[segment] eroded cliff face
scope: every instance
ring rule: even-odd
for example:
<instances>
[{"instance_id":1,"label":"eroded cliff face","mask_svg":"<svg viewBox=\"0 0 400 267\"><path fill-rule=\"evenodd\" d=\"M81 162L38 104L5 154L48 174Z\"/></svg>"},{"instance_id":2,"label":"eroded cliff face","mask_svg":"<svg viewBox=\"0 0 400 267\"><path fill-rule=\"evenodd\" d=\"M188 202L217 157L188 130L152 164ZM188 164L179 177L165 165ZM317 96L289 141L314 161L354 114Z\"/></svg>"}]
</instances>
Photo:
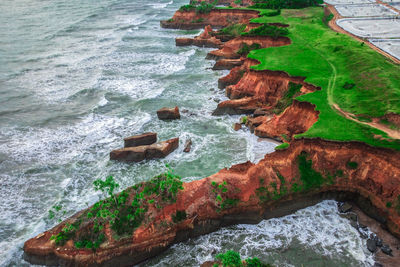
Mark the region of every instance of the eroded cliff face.
<instances>
[{"instance_id":1,"label":"eroded cliff face","mask_svg":"<svg viewBox=\"0 0 400 267\"><path fill-rule=\"evenodd\" d=\"M243 65L232 68L228 75L221 77L218 81L218 86L221 90L227 86L232 85L238 83L243 76L250 68L252 66L260 64L260 62L256 60L245 58L244 57Z\"/></svg>"},{"instance_id":2,"label":"eroded cliff face","mask_svg":"<svg viewBox=\"0 0 400 267\"><path fill-rule=\"evenodd\" d=\"M259 16L259 12L252 10L228 9L213 9L210 13L204 14L196 13L196 10L190 11L177 11L171 19L165 21L161 21L161 25L163 28L186 29L195 29L202 28L208 25L210 25L215 28L222 28L234 23L242 23L247 24L250 20Z\"/></svg>"},{"instance_id":3,"label":"eroded cliff face","mask_svg":"<svg viewBox=\"0 0 400 267\"><path fill-rule=\"evenodd\" d=\"M222 41L216 37L212 35L214 32L211 27L210 25L207 25L202 33L194 38L185 38L187 37L176 38L176 45L179 46L186 46L193 45L201 47L221 48L223 45Z\"/></svg>"},{"instance_id":4,"label":"eroded cliff face","mask_svg":"<svg viewBox=\"0 0 400 267\"><path fill-rule=\"evenodd\" d=\"M275 47L287 45L291 43L290 39L286 37L282 37L274 38L267 36L258 36L252 37L242 36L233 39L225 43L221 49L209 52L207 56L208 59L213 59L230 58L228 59L236 58L240 58L240 55L236 53L244 44L250 46L254 44L259 44L260 48Z\"/></svg>"},{"instance_id":5,"label":"eroded cliff face","mask_svg":"<svg viewBox=\"0 0 400 267\"><path fill-rule=\"evenodd\" d=\"M282 98L284 94L288 89L289 82L298 83L303 83L304 78L291 77L284 72L264 71L259 71L248 69L238 83L234 85L228 86L226 89L226 94L229 98L233 99L237 99L246 96L253 96L258 98L262 101L269 104L269 105L274 106L280 98Z\"/></svg>"},{"instance_id":6,"label":"eroded cliff face","mask_svg":"<svg viewBox=\"0 0 400 267\"><path fill-rule=\"evenodd\" d=\"M178 193L176 203L166 205L160 210L151 207L146 214L147 220L135 230L130 237L115 240L108 225L104 230L107 240L96 250L75 248L72 240L60 247L55 246L54 241L50 240L51 235L58 233L67 222L72 223L79 214L71 218L52 229L27 241L24 246L26 258L32 262L40 263L51 262L61 264L85 266L94 265L125 265L138 263L161 251L175 242L215 230L222 226L237 223L255 223L264 218L284 215L298 209L315 203L326 198L359 202L366 212L385 224L393 234L400 236L400 216L394 209L385 207L387 202L395 203L400 193L400 153L389 150L372 148L360 143L345 143L316 140L298 140L292 141L289 149L272 153L255 165L249 162L233 166L204 179L183 184L184 189ZM173 216L178 211L185 211L187 217L179 222L174 221Z\"/></svg>"},{"instance_id":7,"label":"eroded cliff face","mask_svg":"<svg viewBox=\"0 0 400 267\"><path fill-rule=\"evenodd\" d=\"M240 5L239 3L239 5L235 3L235 0L218 0L218 5L233 6L231 7L240 6L247 6L255 4L250 0L242 0ZM212 4L213 4L215 0L200 0L200 2L206 2ZM190 1L193 2L195 1ZM198 0L197 2L199 2Z\"/></svg>"},{"instance_id":8,"label":"eroded cliff face","mask_svg":"<svg viewBox=\"0 0 400 267\"><path fill-rule=\"evenodd\" d=\"M278 115L274 115L271 119L267 120L257 127L256 126L254 134L260 137L277 138L283 140L287 139L291 139L294 135L306 132L318 119L319 112L315 110L315 106L307 102L301 102L294 100L291 106L288 107L282 114Z\"/></svg>"}]
</instances>

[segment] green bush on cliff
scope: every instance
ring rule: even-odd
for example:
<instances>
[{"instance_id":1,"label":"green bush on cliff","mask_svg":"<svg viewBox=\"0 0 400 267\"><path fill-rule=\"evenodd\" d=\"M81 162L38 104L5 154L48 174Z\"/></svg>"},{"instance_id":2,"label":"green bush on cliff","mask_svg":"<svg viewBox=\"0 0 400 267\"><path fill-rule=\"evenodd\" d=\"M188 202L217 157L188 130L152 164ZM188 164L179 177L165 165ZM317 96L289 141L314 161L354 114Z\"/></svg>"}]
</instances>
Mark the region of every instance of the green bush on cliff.
<instances>
[{"instance_id":1,"label":"green bush on cliff","mask_svg":"<svg viewBox=\"0 0 400 267\"><path fill-rule=\"evenodd\" d=\"M185 210L177 210L175 214L173 216L172 214L172 219L174 223L178 223L186 219L187 215Z\"/></svg>"},{"instance_id":2,"label":"green bush on cliff","mask_svg":"<svg viewBox=\"0 0 400 267\"><path fill-rule=\"evenodd\" d=\"M267 24L269 23L265 23L261 26L250 30L250 31L242 33L241 35L244 36L270 36L274 38L283 37L281 36L286 36L289 34L289 30L286 28L279 27L272 25Z\"/></svg>"},{"instance_id":3,"label":"green bush on cliff","mask_svg":"<svg viewBox=\"0 0 400 267\"><path fill-rule=\"evenodd\" d=\"M180 7L179 11L184 12L190 12L188 11L196 10L196 13L201 14L206 14L210 13L217 3L217 1L215 1L212 3L204 2L204 1L202 2L193 2L192 4L184 5Z\"/></svg>"},{"instance_id":4,"label":"green bush on cliff","mask_svg":"<svg viewBox=\"0 0 400 267\"><path fill-rule=\"evenodd\" d=\"M225 180L220 184L219 184L214 181L211 182L212 191L215 195L215 201L217 208L218 213L219 211L229 209L235 207L239 203L239 199L231 198L229 196L228 191L228 184ZM236 188L235 190L240 190Z\"/></svg>"},{"instance_id":5,"label":"green bush on cliff","mask_svg":"<svg viewBox=\"0 0 400 267\"><path fill-rule=\"evenodd\" d=\"M281 9L276 9L278 10L268 11L262 12L262 14L260 15L270 17L277 16L281 14Z\"/></svg>"},{"instance_id":6,"label":"green bush on cliff","mask_svg":"<svg viewBox=\"0 0 400 267\"><path fill-rule=\"evenodd\" d=\"M317 188L321 186L324 182L324 178L323 178L322 174L316 171L312 168L312 160L308 160L307 158L307 154L305 152L301 152L297 158L299 171L300 175L300 179L303 183L304 189L307 190L313 188Z\"/></svg>"},{"instance_id":7,"label":"green bush on cliff","mask_svg":"<svg viewBox=\"0 0 400 267\"><path fill-rule=\"evenodd\" d=\"M175 174L173 170L166 164L167 170L166 172L151 179L131 187L119 193L113 193L119 186L111 175L104 180L97 180L93 183L96 190L101 191L106 198L99 201L86 211L72 223L67 223L58 234L52 236L51 239L55 241L56 245L63 245L69 240L74 239L76 248L97 249L105 240L104 231L106 223L110 225L113 234L116 239L121 236L131 235L134 230L141 225L145 214L150 204L157 203L157 206L161 208L161 204L166 203L172 203L176 201L176 197L178 192L183 189L181 178ZM178 222L186 218L186 211L177 211L173 220Z\"/></svg>"},{"instance_id":8,"label":"green bush on cliff","mask_svg":"<svg viewBox=\"0 0 400 267\"><path fill-rule=\"evenodd\" d=\"M235 267L239 267L243 266L240 254L232 250L229 250L224 253L217 254L216 259L220 260L223 266Z\"/></svg>"},{"instance_id":9,"label":"green bush on cliff","mask_svg":"<svg viewBox=\"0 0 400 267\"><path fill-rule=\"evenodd\" d=\"M246 29L246 24L232 24L220 30L220 33L225 35L236 36L234 37L240 36L243 31L244 33L245 27Z\"/></svg>"},{"instance_id":10,"label":"green bush on cliff","mask_svg":"<svg viewBox=\"0 0 400 267\"><path fill-rule=\"evenodd\" d=\"M251 6L252 8L263 9L299 9L312 6L316 6L322 4L323 4L323 0L252 0L255 4Z\"/></svg>"},{"instance_id":11,"label":"green bush on cliff","mask_svg":"<svg viewBox=\"0 0 400 267\"><path fill-rule=\"evenodd\" d=\"M212 266L218 267L220 266L227 267L273 267L272 265L263 263L257 258L256 257L252 258L248 258L244 260L242 260L240 255L237 251L229 250L224 253L220 253L216 255L215 259L216 259L218 263L216 263Z\"/></svg>"},{"instance_id":12,"label":"green bush on cliff","mask_svg":"<svg viewBox=\"0 0 400 267\"><path fill-rule=\"evenodd\" d=\"M261 47L261 45L257 43L254 43L249 46L247 43L242 43L239 50L236 51L236 53L242 56L246 56L249 52L253 50L260 49Z\"/></svg>"},{"instance_id":13,"label":"green bush on cliff","mask_svg":"<svg viewBox=\"0 0 400 267\"><path fill-rule=\"evenodd\" d=\"M288 148L289 148L290 144L288 143L283 143L275 147L275 150L284 150Z\"/></svg>"},{"instance_id":14,"label":"green bush on cliff","mask_svg":"<svg viewBox=\"0 0 400 267\"><path fill-rule=\"evenodd\" d=\"M353 170L358 168L358 164L357 162L349 161L346 163L346 165L349 169L353 169Z\"/></svg>"}]
</instances>

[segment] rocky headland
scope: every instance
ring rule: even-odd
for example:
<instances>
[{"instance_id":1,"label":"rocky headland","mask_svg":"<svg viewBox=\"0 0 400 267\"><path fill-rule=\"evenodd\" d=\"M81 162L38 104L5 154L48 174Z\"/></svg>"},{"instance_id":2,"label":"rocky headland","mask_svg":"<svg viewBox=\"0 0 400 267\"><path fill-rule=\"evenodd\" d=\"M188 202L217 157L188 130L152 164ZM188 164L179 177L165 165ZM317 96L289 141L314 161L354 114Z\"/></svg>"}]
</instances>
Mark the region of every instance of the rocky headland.
<instances>
[{"instance_id":1,"label":"rocky headland","mask_svg":"<svg viewBox=\"0 0 400 267\"><path fill-rule=\"evenodd\" d=\"M232 114L247 114L246 124L256 136L272 138L285 142L274 153L268 154L257 165L249 162L232 166L206 178L188 183L181 183L170 173L156 177L151 180L126 189L115 196L124 203L136 203L128 209L134 214L134 222L130 233L116 233L115 221L102 220L102 228L96 228L98 245L94 250L75 245L85 239L97 223L89 214L98 209L97 203L85 210L81 211L53 228L25 242L24 246L25 258L32 263L51 265L82 266L127 266L141 262L161 252L174 243L214 231L224 226L240 223L256 223L263 219L287 215L299 209L313 205L325 199L353 202L366 214L390 232L395 239L400 237L400 152L394 149L374 147L358 141L335 141L318 138L296 138L296 134L304 133L318 121L320 113L314 104L293 99L298 96L321 90L318 86L305 82L305 77L293 77L282 71L256 70L250 67L260 63L236 52L247 45L259 44L259 48L291 45L291 40L287 37L238 36L231 38L218 38L219 33L211 28L222 28L234 23L248 24L248 30L259 25L250 25L250 20L259 16L259 11L242 9L214 9L208 14L177 11L171 20L160 22L164 28L191 29L206 27L204 33L193 39L177 38L177 45L194 45L219 48L209 53L207 58L217 60L215 69L230 69L230 73L219 80L219 86L231 100L220 102L213 115ZM177 183L174 193L169 192L170 188L155 188L154 184L167 183L170 179ZM64 242L56 243L59 236L66 236ZM400 255L397 251L393 253L397 260ZM98 202L103 205L111 202ZM277 25L284 28L288 25Z\"/></svg>"}]
</instances>

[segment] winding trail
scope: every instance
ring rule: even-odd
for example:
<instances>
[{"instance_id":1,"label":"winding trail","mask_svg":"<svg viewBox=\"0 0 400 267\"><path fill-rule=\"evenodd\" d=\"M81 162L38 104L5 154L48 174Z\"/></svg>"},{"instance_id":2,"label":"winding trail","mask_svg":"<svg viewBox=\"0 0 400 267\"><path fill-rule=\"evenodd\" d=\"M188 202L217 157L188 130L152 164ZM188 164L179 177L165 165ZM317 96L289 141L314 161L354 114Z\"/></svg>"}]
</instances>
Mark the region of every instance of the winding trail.
<instances>
[{"instance_id":1,"label":"winding trail","mask_svg":"<svg viewBox=\"0 0 400 267\"><path fill-rule=\"evenodd\" d=\"M331 67L333 72L328 85L327 92L327 96L328 104L334 109L339 112L339 114L352 121L372 127L380 130L386 133L390 137L396 139L400 139L400 131L394 130L384 125L380 124L376 122L364 122L356 119L354 114L345 111L339 107L339 105L334 102L333 95L333 91L336 83L337 71L335 66L327 59L316 49L315 49L325 60ZM400 65L400 60L399 60L391 55L373 45L369 42L362 39L344 30L336 24L336 20L341 17L333 5L327 5L327 7L334 16L334 18L330 20L328 24L332 30L337 32L346 34L358 40L366 43L369 47L383 55L389 58L396 63ZM377 4L381 1L377 0Z\"/></svg>"}]
</instances>

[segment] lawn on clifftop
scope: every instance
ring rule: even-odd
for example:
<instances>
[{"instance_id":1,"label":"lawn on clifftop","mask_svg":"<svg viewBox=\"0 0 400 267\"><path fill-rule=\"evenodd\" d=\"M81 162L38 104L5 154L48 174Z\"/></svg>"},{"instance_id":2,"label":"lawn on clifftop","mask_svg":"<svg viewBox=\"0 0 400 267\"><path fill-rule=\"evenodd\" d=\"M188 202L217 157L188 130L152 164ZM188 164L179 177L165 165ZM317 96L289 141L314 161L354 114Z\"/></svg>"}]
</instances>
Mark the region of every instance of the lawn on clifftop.
<instances>
[{"instance_id":1,"label":"lawn on clifftop","mask_svg":"<svg viewBox=\"0 0 400 267\"><path fill-rule=\"evenodd\" d=\"M321 87L319 91L297 97L298 100L313 103L320 112L319 119L307 132L295 136L311 138L318 137L329 140L348 141L361 141L374 146L393 148L400 151L400 140L391 139L383 132L375 128L347 119L331 106L336 104L345 111L367 118L380 117L390 112L400 114L400 66L393 63L383 56L362 43L346 35L337 33L332 30L323 22L324 14L322 6L302 9L288 10L282 10L281 15L272 17L262 17L251 20L252 22L263 23L279 22L289 24L289 37L293 43L287 46L266 48L252 51L248 56L262 63L252 68L259 70L267 69L284 71L293 76L299 76L306 77L306 82Z\"/></svg>"}]
</instances>

